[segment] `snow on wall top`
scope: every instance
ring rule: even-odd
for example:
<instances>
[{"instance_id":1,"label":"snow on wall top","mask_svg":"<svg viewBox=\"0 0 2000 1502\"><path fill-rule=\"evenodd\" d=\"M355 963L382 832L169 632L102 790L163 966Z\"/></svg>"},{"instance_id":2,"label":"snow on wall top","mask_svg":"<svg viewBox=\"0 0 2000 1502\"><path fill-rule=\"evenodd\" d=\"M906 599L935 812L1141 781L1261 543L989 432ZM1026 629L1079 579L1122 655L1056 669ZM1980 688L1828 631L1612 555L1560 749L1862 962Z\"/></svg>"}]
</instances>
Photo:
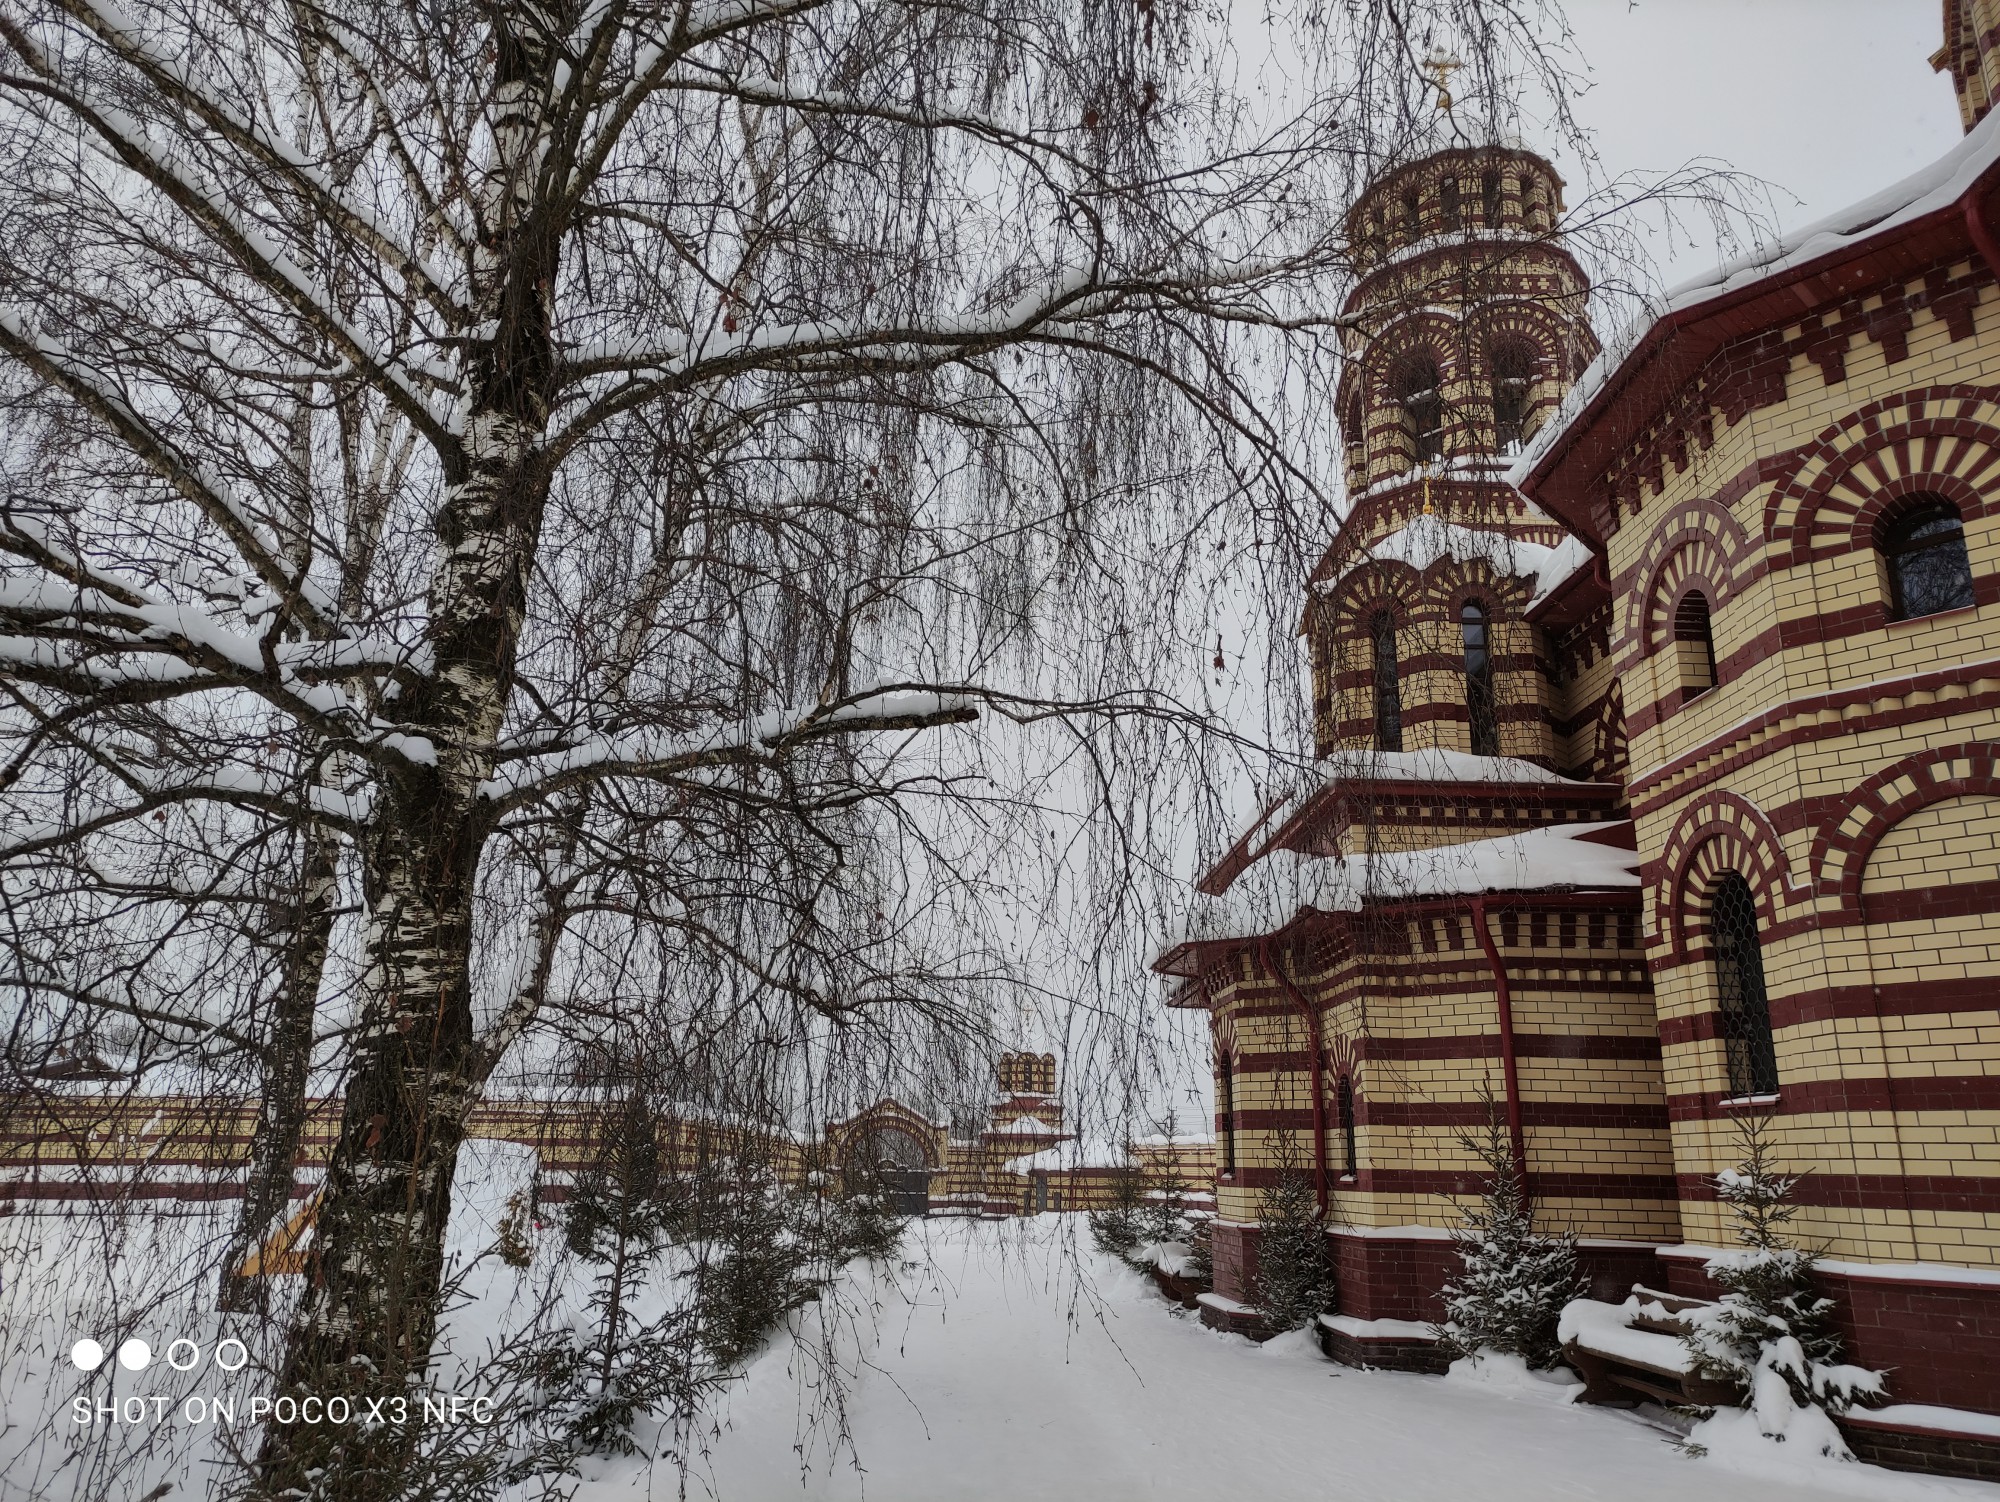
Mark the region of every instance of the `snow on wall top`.
<instances>
[{"instance_id":1,"label":"snow on wall top","mask_svg":"<svg viewBox=\"0 0 2000 1502\"><path fill-rule=\"evenodd\" d=\"M1758 282L1890 232L1958 201L2000 157L2000 110L1990 114L1948 152L1914 174L1827 217L1782 237L1709 273L1676 285L1613 337L1563 399L1555 416L1539 430L1507 473L1507 482L1519 486L1559 443L1575 420L1604 388L1661 319L1726 296Z\"/></svg>"},{"instance_id":2,"label":"snow on wall top","mask_svg":"<svg viewBox=\"0 0 2000 1502\"><path fill-rule=\"evenodd\" d=\"M1638 854L1587 838L1620 826L1610 823L1564 825L1440 847L1384 852L1352 859L1316 856L1289 850L1274 850L1248 868L1220 895L1196 893L1168 950L1187 944L1251 938L1277 931L1304 909L1327 912L1358 911L1364 902L1567 887L1636 888Z\"/></svg>"}]
</instances>

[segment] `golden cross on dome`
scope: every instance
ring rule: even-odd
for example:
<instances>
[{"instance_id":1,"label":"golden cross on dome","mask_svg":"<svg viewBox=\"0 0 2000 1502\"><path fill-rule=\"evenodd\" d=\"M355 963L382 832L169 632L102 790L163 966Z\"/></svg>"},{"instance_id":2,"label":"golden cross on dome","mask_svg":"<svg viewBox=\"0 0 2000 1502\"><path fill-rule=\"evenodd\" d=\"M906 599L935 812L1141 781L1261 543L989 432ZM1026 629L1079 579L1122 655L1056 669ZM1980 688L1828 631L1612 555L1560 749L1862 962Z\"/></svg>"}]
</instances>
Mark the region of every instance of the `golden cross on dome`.
<instances>
[{"instance_id":1,"label":"golden cross on dome","mask_svg":"<svg viewBox=\"0 0 2000 1502\"><path fill-rule=\"evenodd\" d=\"M1464 66L1458 59L1434 52L1421 65L1424 70L1431 73L1439 91L1435 108L1445 113L1452 109L1453 97L1447 86L1449 75Z\"/></svg>"}]
</instances>

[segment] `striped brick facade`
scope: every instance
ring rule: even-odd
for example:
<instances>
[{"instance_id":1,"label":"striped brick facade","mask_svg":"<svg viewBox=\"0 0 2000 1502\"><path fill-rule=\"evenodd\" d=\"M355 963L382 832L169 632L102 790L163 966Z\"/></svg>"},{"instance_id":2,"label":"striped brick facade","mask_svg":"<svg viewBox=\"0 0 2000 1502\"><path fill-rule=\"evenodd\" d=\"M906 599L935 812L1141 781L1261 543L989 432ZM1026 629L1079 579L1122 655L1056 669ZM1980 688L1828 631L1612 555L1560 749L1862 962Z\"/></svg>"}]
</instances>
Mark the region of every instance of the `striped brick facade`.
<instances>
[{"instance_id":1,"label":"striped brick facade","mask_svg":"<svg viewBox=\"0 0 2000 1502\"><path fill-rule=\"evenodd\" d=\"M1553 360L1531 403L1543 431L1505 485L1478 355L1493 321L1467 309L1448 330L1446 287L1494 289L1510 267L1540 294L1549 351L1594 347L1562 322L1575 286L1553 247L1486 244L1478 223L1417 256L1435 272L1430 293L1372 271L1355 294L1364 317L1341 396L1354 510L1308 586L1321 783L1261 821L1201 885L1223 895L1266 859L1433 851L1440 862L1515 829L1581 823L1634 849L1637 883L1603 891L1506 878L1273 914L1266 931L1182 944L1161 958L1180 1004L1209 1010L1218 1065L1217 1293L1254 1303L1257 1198L1281 1132L1315 1146L1340 1280L1341 1339L1365 1354L1368 1322L1434 1319L1451 1260L1444 1234L1476 1168L1457 1139L1502 1077L1517 1157L1545 1221L1580 1232L1596 1279L1702 1291L1701 1260L1731 1238L1712 1177L1738 1160L1737 1118L1767 1116L1803 1207L1798 1233L1823 1251L1851 1359L1889 1369L1892 1400L2000 1412L2000 408L2000 134L1980 127L1933 201L1674 308L1548 421L1578 368ZM1889 572L1900 517L1959 517L1972 583L1963 605L1927 615L1902 610ZM1475 751L1461 605L1476 596L1492 619L1492 780L1411 774L1413 750ZM1432 414L1391 376L1409 322L1368 302L1422 303L1448 381L1442 452L1428 462L1413 438ZM1989 5L1946 6L1969 129L1986 115ZM1743 923L1761 956L1771 1067L1751 1060L1739 995ZM1386 756L1377 690L1383 617L1394 617L1404 756ZM1468 174L1510 154L1454 152L1401 169L1377 190L1394 205L1412 182ZM1560 785L1500 774L1509 762L1565 774ZM1717 917L1733 882L1755 914Z\"/></svg>"}]
</instances>

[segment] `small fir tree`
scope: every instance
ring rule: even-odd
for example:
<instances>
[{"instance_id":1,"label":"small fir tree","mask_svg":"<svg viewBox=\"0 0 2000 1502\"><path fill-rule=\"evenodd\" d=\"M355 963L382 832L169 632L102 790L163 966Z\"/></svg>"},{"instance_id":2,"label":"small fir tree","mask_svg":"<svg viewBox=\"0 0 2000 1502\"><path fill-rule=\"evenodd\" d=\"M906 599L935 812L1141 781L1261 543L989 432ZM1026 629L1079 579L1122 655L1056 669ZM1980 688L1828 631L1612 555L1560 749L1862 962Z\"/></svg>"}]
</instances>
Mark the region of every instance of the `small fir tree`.
<instances>
[{"instance_id":1,"label":"small fir tree","mask_svg":"<svg viewBox=\"0 0 2000 1502\"><path fill-rule=\"evenodd\" d=\"M1580 1274L1574 1232L1551 1235L1539 1230L1489 1087L1483 1091L1487 1120L1483 1131L1460 1140L1482 1162L1483 1190L1477 1205L1462 1210L1463 1224L1452 1235L1462 1270L1443 1290L1447 1320L1438 1328L1439 1344L1456 1357L1473 1357L1487 1351L1517 1356L1531 1369L1544 1370L1557 1365L1561 1354L1558 1326L1563 1306L1584 1294L1588 1281Z\"/></svg>"},{"instance_id":2,"label":"small fir tree","mask_svg":"<svg viewBox=\"0 0 2000 1502\"><path fill-rule=\"evenodd\" d=\"M1110 1203L1089 1212L1088 1223L1092 1243L1099 1252L1136 1267L1134 1254L1146 1238L1143 1183L1139 1169L1129 1164L1114 1171Z\"/></svg>"},{"instance_id":3,"label":"small fir tree","mask_svg":"<svg viewBox=\"0 0 2000 1502\"><path fill-rule=\"evenodd\" d=\"M514 1366L528 1389L531 1470L582 1452L632 1453L631 1429L638 1418L663 1406L689 1412L709 1383L697 1369L691 1317L677 1308L650 1322L636 1316L635 1307L689 1209L685 1183L669 1172L658 1143L655 1111L644 1091L634 1091L604 1129L596 1155L579 1179L564 1212L564 1236L572 1254L596 1269L582 1325L558 1330L518 1354Z\"/></svg>"},{"instance_id":4,"label":"small fir tree","mask_svg":"<svg viewBox=\"0 0 2000 1502\"><path fill-rule=\"evenodd\" d=\"M1181 1182L1176 1161L1170 1152L1163 1160L1142 1172L1143 1203L1139 1221L1143 1241L1159 1246L1185 1242L1189 1230L1185 1187Z\"/></svg>"},{"instance_id":5,"label":"small fir tree","mask_svg":"<svg viewBox=\"0 0 2000 1502\"><path fill-rule=\"evenodd\" d=\"M1184 1262L1182 1276L1189 1281L1209 1285L1213 1284L1213 1261L1211 1224L1213 1216L1204 1210L1189 1213L1187 1239L1188 1251Z\"/></svg>"},{"instance_id":6,"label":"small fir tree","mask_svg":"<svg viewBox=\"0 0 2000 1502\"><path fill-rule=\"evenodd\" d=\"M1776 1441L1797 1441L1829 1457L1853 1459L1833 1420L1862 1399L1882 1393L1882 1374L1839 1362L1840 1343L1832 1323L1833 1301L1818 1294L1812 1284L1818 1254L1794 1245L1787 1227L1799 1210L1791 1198L1799 1177L1778 1172L1769 1135L1770 1117L1746 1114L1735 1119L1741 1161L1714 1179L1719 1198L1729 1211L1742 1250L1711 1259L1705 1269L1724 1292L1716 1304L1690 1312L1685 1340L1702 1375L1739 1385L1761 1433Z\"/></svg>"},{"instance_id":7,"label":"small fir tree","mask_svg":"<svg viewBox=\"0 0 2000 1502\"><path fill-rule=\"evenodd\" d=\"M1295 1141L1289 1132L1280 1133L1275 1148L1276 1169L1272 1181L1260 1192L1257 1255L1256 1301L1267 1330L1280 1333L1309 1325L1332 1305L1335 1288L1316 1191L1310 1177L1301 1167Z\"/></svg>"}]
</instances>

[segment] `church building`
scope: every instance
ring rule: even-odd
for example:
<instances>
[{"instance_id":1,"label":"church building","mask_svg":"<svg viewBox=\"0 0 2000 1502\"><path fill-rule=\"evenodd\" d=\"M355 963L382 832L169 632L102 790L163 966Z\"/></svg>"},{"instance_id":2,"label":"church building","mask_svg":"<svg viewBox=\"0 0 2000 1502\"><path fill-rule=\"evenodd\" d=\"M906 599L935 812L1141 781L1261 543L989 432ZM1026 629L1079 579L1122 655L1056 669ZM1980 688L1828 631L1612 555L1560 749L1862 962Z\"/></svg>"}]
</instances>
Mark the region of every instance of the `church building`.
<instances>
[{"instance_id":1,"label":"church building","mask_svg":"<svg viewBox=\"0 0 2000 1502\"><path fill-rule=\"evenodd\" d=\"M1547 1226L1577 1231L1595 1297L1620 1299L1634 1282L1693 1296L1709 1291L1702 1264L1730 1239L1713 1180L1738 1160L1743 1120L1761 1121L1795 1187L1800 1241L1819 1249L1851 1362L1887 1369L1891 1403L1967 1411L1965 1432L1991 1434L2000 1408L2000 272L2000 33L1989 0L1948 0L1943 50L1969 134L1924 172L1695 285L1601 351L1585 318L1586 280L1558 236L1562 186L1546 160L1510 144L1462 145L1386 170L1349 211L1358 261L1348 362L1337 396L1352 512L1303 590L1316 728L1314 776L1270 805L1198 885L1180 938L1156 964L1211 1022L1218 1141L1211 1324L1254 1327L1258 1193L1286 1168L1313 1176L1338 1274L1338 1311L1321 1320L1327 1349L1352 1362L1429 1368L1458 1197L1475 1193L1489 1124ZM1858 1454L1949 1448L1964 1435L1906 1433L1858 1414L1847 1427Z\"/></svg>"}]
</instances>

